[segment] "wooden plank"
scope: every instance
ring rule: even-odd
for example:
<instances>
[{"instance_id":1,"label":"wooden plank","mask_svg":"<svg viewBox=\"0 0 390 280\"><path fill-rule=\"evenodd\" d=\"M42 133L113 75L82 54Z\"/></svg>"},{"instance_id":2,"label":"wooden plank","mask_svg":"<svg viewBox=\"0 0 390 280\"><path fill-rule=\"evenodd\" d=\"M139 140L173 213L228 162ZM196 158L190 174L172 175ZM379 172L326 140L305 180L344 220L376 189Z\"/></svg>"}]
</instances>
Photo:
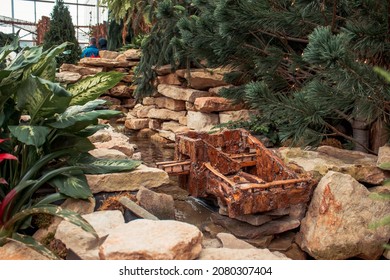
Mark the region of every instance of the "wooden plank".
<instances>
[{"instance_id":1,"label":"wooden plank","mask_svg":"<svg viewBox=\"0 0 390 280\"><path fill-rule=\"evenodd\" d=\"M140 206L128 198L123 196L119 198L119 202L124 206L134 213L136 215L139 217L146 219L153 220L159 220L158 218Z\"/></svg>"},{"instance_id":2,"label":"wooden plank","mask_svg":"<svg viewBox=\"0 0 390 280\"><path fill-rule=\"evenodd\" d=\"M256 189L263 188L268 188L270 187L283 185L292 184L309 181L311 179L305 178L300 178L298 179L279 180L278 180L263 184L246 184L238 187L242 190Z\"/></svg>"}]
</instances>

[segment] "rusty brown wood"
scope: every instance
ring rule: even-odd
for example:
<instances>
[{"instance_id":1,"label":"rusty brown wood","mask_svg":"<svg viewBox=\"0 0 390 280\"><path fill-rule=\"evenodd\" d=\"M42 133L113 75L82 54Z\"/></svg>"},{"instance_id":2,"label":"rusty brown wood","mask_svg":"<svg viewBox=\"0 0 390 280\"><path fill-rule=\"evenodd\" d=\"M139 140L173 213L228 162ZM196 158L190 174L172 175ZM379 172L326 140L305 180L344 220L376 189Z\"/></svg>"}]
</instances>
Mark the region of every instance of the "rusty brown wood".
<instances>
[{"instance_id":1,"label":"rusty brown wood","mask_svg":"<svg viewBox=\"0 0 390 280\"><path fill-rule=\"evenodd\" d=\"M175 156L173 161L156 163L158 167L163 169L171 175L179 175L180 185L188 190L191 195L197 197L217 197L223 205L227 206L229 218L244 214L252 214L290 206L294 204L305 203L309 201L315 181L306 173L297 173L291 169L279 158L272 151L267 149L259 140L243 129L227 130L214 134L193 131L176 135Z\"/></svg>"},{"instance_id":2,"label":"rusty brown wood","mask_svg":"<svg viewBox=\"0 0 390 280\"><path fill-rule=\"evenodd\" d=\"M284 185L293 184L310 181L310 179L306 178L300 178L298 179L293 179L283 180L273 181L268 183L260 184L251 184L247 186L240 186L241 191L242 190L257 189L261 188L263 189L275 186L279 186Z\"/></svg>"},{"instance_id":3,"label":"rusty brown wood","mask_svg":"<svg viewBox=\"0 0 390 280\"><path fill-rule=\"evenodd\" d=\"M225 176L223 175L217 170L209 163L205 163L204 166L212 173L223 181L227 182L230 186L234 188L235 187L235 183Z\"/></svg>"}]
</instances>

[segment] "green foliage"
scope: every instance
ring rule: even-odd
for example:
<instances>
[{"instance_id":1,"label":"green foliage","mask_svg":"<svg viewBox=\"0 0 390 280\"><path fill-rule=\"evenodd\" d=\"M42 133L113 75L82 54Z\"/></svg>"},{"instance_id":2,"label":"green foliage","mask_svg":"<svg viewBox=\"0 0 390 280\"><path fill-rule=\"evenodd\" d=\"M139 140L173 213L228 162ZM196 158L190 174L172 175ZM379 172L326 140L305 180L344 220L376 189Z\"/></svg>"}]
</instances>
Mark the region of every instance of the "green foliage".
<instances>
[{"instance_id":1,"label":"green foliage","mask_svg":"<svg viewBox=\"0 0 390 280\"><path fill-rule=\"evenodd\" d=\"M63 0L58 0L55 5L51 14L50 26L47 32L44 37L44 41L43 45L45 50L50 49L51 47L59 45L65 42L70 42L71 44L60 54L56 58L57 65L58 67L64 63L68 63L72 64L76 63L79 59L81 54L81 49L79 45L75 35L75 31L71 16L67 6L65 6Z\"/></svg>"},{"instance_id":2,"label":"green foliage","mask_svg":"<svg viewBox=\"0 0 390 280\"><path fill-rule=\"evenodd\" d=\"M193 1L198 13L189 17L180 19L178 26L180 30L182 46L197 59L204 59L212 66L234 66L235 72L225 79L238 86L221 92L225 97L237 99L262 113L262 121L275 123L278 127L280 140L292 139L293 143L318 144L322 138L330 135L343 137L348 141L353 141L355 148L365 151L372 151L368 139L368 132L372 124L379 119L384 119L388 112L386 105L389 99L389 88L372 70L373 65L389 67L390 34L389 29L388 1L341 1L335 6L333 1L284 1L217 0L213 1ZM340 130L340 124L348 125Z\"/></svg>"},{"instance_id":3,"label":"green foliage","mask_svg":"<svg viewBox=\"0 0 390 280\"><path fill-rule=\"evenodd\" d=\"M389 226L390 226L390 215L389 215L382 218L381 219L370 224L370 228L373 229L377 229L378 227ZM372 193L374 194L370 194L370 197L375 200L384 200L388 202L390 202L390 194L386 193ZM386 244L383 246L387 249L390 249L390 244Z\"/></svg>"},{"instance_id":4,"label":"green foliage","mask_svg":"<svg viewBox=\"0 0 390 280\"><path fill-rule=\"evenodd\" d=\"M155 66L157 67L166 64L171 64L174 69L182 65L186 65L188 62L186 57L182 56L179 35L179 31L176 25L180 18L187 16L187 8L190 5L185 1L181 1L163 0L158 3L154 14L156 21L151 30L150 34L146 37L144 39L141 46L142 54L140 63L135 72L136 76L135 84L138 84L135 94L136 98L150 95L154 89L153 82L156 77L156 73L151 69ZM180 3L187 6L178 5Z\"/></svg>"},{"instance_id":5,"label":"green foliage","mask_svg":"<svg viewBox=\"0 0 390 280\"><path fill-rule=\"evenodd\" d=\"M88 158L88 152L95 147L87 137L103 127L97 123L99 118L105 119L120 114L120 112L107 110L98 110L97 107L106 101L95 99L112 87L122 78L123 74L105 72L78 82L66 90L54 81L56 55L61 54L69 44L65 43L43 52L42 46L22 49L11 63L0 71L0 139L9 139L9 141L0 141L1 148L0 159L1 184L0 193L0 246L10 240L23 242L50 257L54 256L30 237L21 235L20 229L30 226L31 216L41 213L59 216L81 227L87 231L96 234L89 224L77 214L51 204L66 198L86 199L92 196L85 174L100 174L106 172L130 171L141 163L133 160L107 161ZM53 187L53 193L42 197L35 194L42 187ZM4 54L14 49L16 44L0 49L0 57L5 58ZM26 115L30 117L21 122L21 115Z\"/></svg>"}]
</instances>

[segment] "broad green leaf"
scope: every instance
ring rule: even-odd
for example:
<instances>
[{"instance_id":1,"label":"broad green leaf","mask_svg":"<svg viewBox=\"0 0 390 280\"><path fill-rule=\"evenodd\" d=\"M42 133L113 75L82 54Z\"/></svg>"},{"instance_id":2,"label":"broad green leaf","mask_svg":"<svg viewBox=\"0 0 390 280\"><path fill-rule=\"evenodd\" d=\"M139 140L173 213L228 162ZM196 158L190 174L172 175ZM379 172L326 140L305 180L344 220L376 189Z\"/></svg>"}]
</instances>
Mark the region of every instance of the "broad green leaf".
<instances>
[{"instance_id":1,"label":"broad green leaf","mask_svg":"<svg viewBox=\"0 0 390 280\"><path fill-rule=\"evenodd\" d=\"M34 239L33 237L16 233L14 233L11 238L7 238L8 240L12 240L18 243L25 245L34 250L50 259L60 259L55 254L46 247Z\"/></svg>"},{"instance_id":2,"label":"broad green leaf","mask_svg":"<svg viewBox=\"0 0 390 280\"><path fill-rule=\"evenodd\" d=\"M96 132L105 128L107 128L107 125L91 125L76 133L77 136L84 137L88 137L96 133Z\"/></svg>"},{"instance_id":3,"label":"broad green leaf","mask_svg":"<svg viewBox=\"0 0 390 280\"><path fill-rule=\"evenodd\" d=\"M82 137L69 133L62 133L57 135L56 136L52 141L51 140L50 147L51 151L54 151L68 149L73 149L75 153L80 152L87 152L91 150L95 149L95 147L88 138L84 137Z\"/></svg>"},{"instance_id":4,"label":"broad green leaf","mask_svg":"<svg viewBox=\"0 0 390 280\"><path fill-rule=\"evenodd\" d=\"M105 100L97 99L96 100L90 101L83 105L76 105L70 106L58 117L59 119L74 116L80 113L82 113L92 111L97 108L97 107L106 103L106 101Z\"/></svg>"},{"instance_id":5,"label":"broad green leaf","mask_svg":"<svg viewBox=\"0 0 390 280\"><path fill-rule=\"evenodd\" d=\"M114 117L122 113L118 111L108 110L98 110L96 111L84 112L74 115L68 117L60 115L57 119L57 121L49 124L52 128L62 129L66 128L70 131L76 132L81 130L85 128L90 125L97 124L97 119L106 119Z\"/></svg>"},{"instance_id":6,"label":"broad green leaf","mask_svg":"<svg viewBox=\"0 0 390 280\"><path fill-rule=\"evenodd\" d=\"M70 163L76 166L80 166L86 174L100 174L120 172L127 171L131 171L138 167L142 162L129 159L130 160L126 160L100 159L96 158L89 154L85 153L77 157L70 159Z\"/></svg>"},{"instance_id":7,"label":"broad green leaf","mask_svg":"<svg viewBox=\"0 0 390 280\"><path fill-rule=\"evenodd\" d=\"M7 55L13 51L17 50L19 46L19 30L15 35L15 36L11 44L8 44L0 48L0 62L2 62L7 56Z\"/></svg>"},{"instance_id":8,"label":"broad green leaf","mask_svg":"<svg viewBox=\"0 0 390 280\"><path fill-rule=\"evenodd\" d=\"M83 105L89 101L94 100L111 88L118 84L125 74L117 72L103 72L99 73L92 77L88 77L68 87L68 91L73 95L70 105Z\"/></svg>"},{"instance_id":9,"label":"broad green leaf","mask_svg":"<svg viewBox=\"0 0 390 280\"><path fill-rule=\"evenodd\" d=\"M9 126L10 131L12 135L18 139L21 142L27 145L32 145L36 147L39 147L43 145L46 141L47 137L51 130L50 128L42 126L22 125L18 126Z\"/></svg>"},{"instance_id":10,"label":"broad green leaf","mask_svg":"<svg viewBox=\"0 0 390 280\"><path fill-rule=\"evenodd\" d=\"M30 75L20 86L17 91L17 102L19 110L26 110L31 117L32 122L36 120L36 118L42 118L51 117L55 114L64 112L68 106L71 96L64 88L55 83Z\"/></svg>"},{"instance_id":11,"label":"broad green leaf","mask_svg":"<svg viewBox=\"0 0 390 280\"><path fill-rule=\"evenodd\" d=\"M51 204L51 203L55 202L69 198L69 197L63 194L56 192L58 193L54 193L47 195L40 200L35 205L35 206L39 206L47 204Z\"/></svg>"},{"instance_id":12,"label":"broad green leaf","mask_svg":"<svg viewBox=\"0 0 390 280\"><path fill-rule=\"evenodd\" d=\"M37 206L25 209L19 212L12 216L12 218L7 221L4 225L5 229L12 227L15 223L22 220L31 215L42 213L56 216L60 217L69 222L75 225L81 227L85 231L92 234L96 237L99 237L94 229L85 219L81 217L81 215L73 211L66 209L64 209L58 206L50 205L40 205L42 206Z\"/></svg>"},{"instance_id":13,"label":"broad green leaf","mask_svg":"<svg viewBox=\"0 0 390 280\"><path fill-rule=\"evenodd\" d=\"M87 182L85 175L80 170L80 174L76 175L72 174L64 174L60 175L49 181L48 183L57 188L60 193L73 198L78 199L86 199L92 196L92 193Z\"/></svg>"},{"instance_id":14,"label":"broad green leaf","mask_svg":"<svg viewBox=\"0 0 390 280\"><path fill-rule=\"evenodd\" d=\"M15 70L24 69L26 72L28 68L38 62L42 53L42 48L41 46L37 46L35 47L26 47L20 52L19 52L15 58L15 59L4 69L13 71Z\"/></svg>"},{"instance_id":15,"label":"broad green leaf","mask_svg":"<svg viewBox=\"0 0 390 280\"><path fill-rule=\"evenodd\" d=\"M63 52L67 46L68 46L72 43L66 42L56 47L53 47L43 53L40 60L32 67L31 72L34 76L38 76L45 79L52 81L55 79L56 63L55 57Z\"/></svg>"}]
</instances>

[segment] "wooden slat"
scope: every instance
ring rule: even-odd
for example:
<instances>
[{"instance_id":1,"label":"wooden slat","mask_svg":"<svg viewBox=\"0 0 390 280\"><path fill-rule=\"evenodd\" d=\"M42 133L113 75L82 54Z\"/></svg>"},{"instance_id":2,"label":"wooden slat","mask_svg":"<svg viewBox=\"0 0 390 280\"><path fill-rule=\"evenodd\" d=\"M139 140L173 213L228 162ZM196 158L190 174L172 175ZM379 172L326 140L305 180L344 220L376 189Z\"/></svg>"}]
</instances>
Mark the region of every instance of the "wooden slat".
<instances>
[{"instance_id":1,"label":"wooden slat","mask_svg":"<svg viewBox=\"0 0 390 280\"><path fill-rule=\"evenodd\" d=\"M124 206L134 213L136 215L139 217L146 219L153 220L159 220L158 218L128 198L123 196L119 198L119 202Z\"/></svg>"},{"instance_id":2,"label":"wooden slat","mask_svg":"<svg viewBox=\"0 0 390 280\"><path fill-rule=\"evenodd\" d=\"M293 184L302 182L306 182L310 180L311 179L305 178L298 178L300 179L296 179L280 180L274 181L263 184L248 184L243 186L239 186L241 190L257 189L264 188L269 188L269 187L282 185Z\"/></svg>"}]
</instances>

